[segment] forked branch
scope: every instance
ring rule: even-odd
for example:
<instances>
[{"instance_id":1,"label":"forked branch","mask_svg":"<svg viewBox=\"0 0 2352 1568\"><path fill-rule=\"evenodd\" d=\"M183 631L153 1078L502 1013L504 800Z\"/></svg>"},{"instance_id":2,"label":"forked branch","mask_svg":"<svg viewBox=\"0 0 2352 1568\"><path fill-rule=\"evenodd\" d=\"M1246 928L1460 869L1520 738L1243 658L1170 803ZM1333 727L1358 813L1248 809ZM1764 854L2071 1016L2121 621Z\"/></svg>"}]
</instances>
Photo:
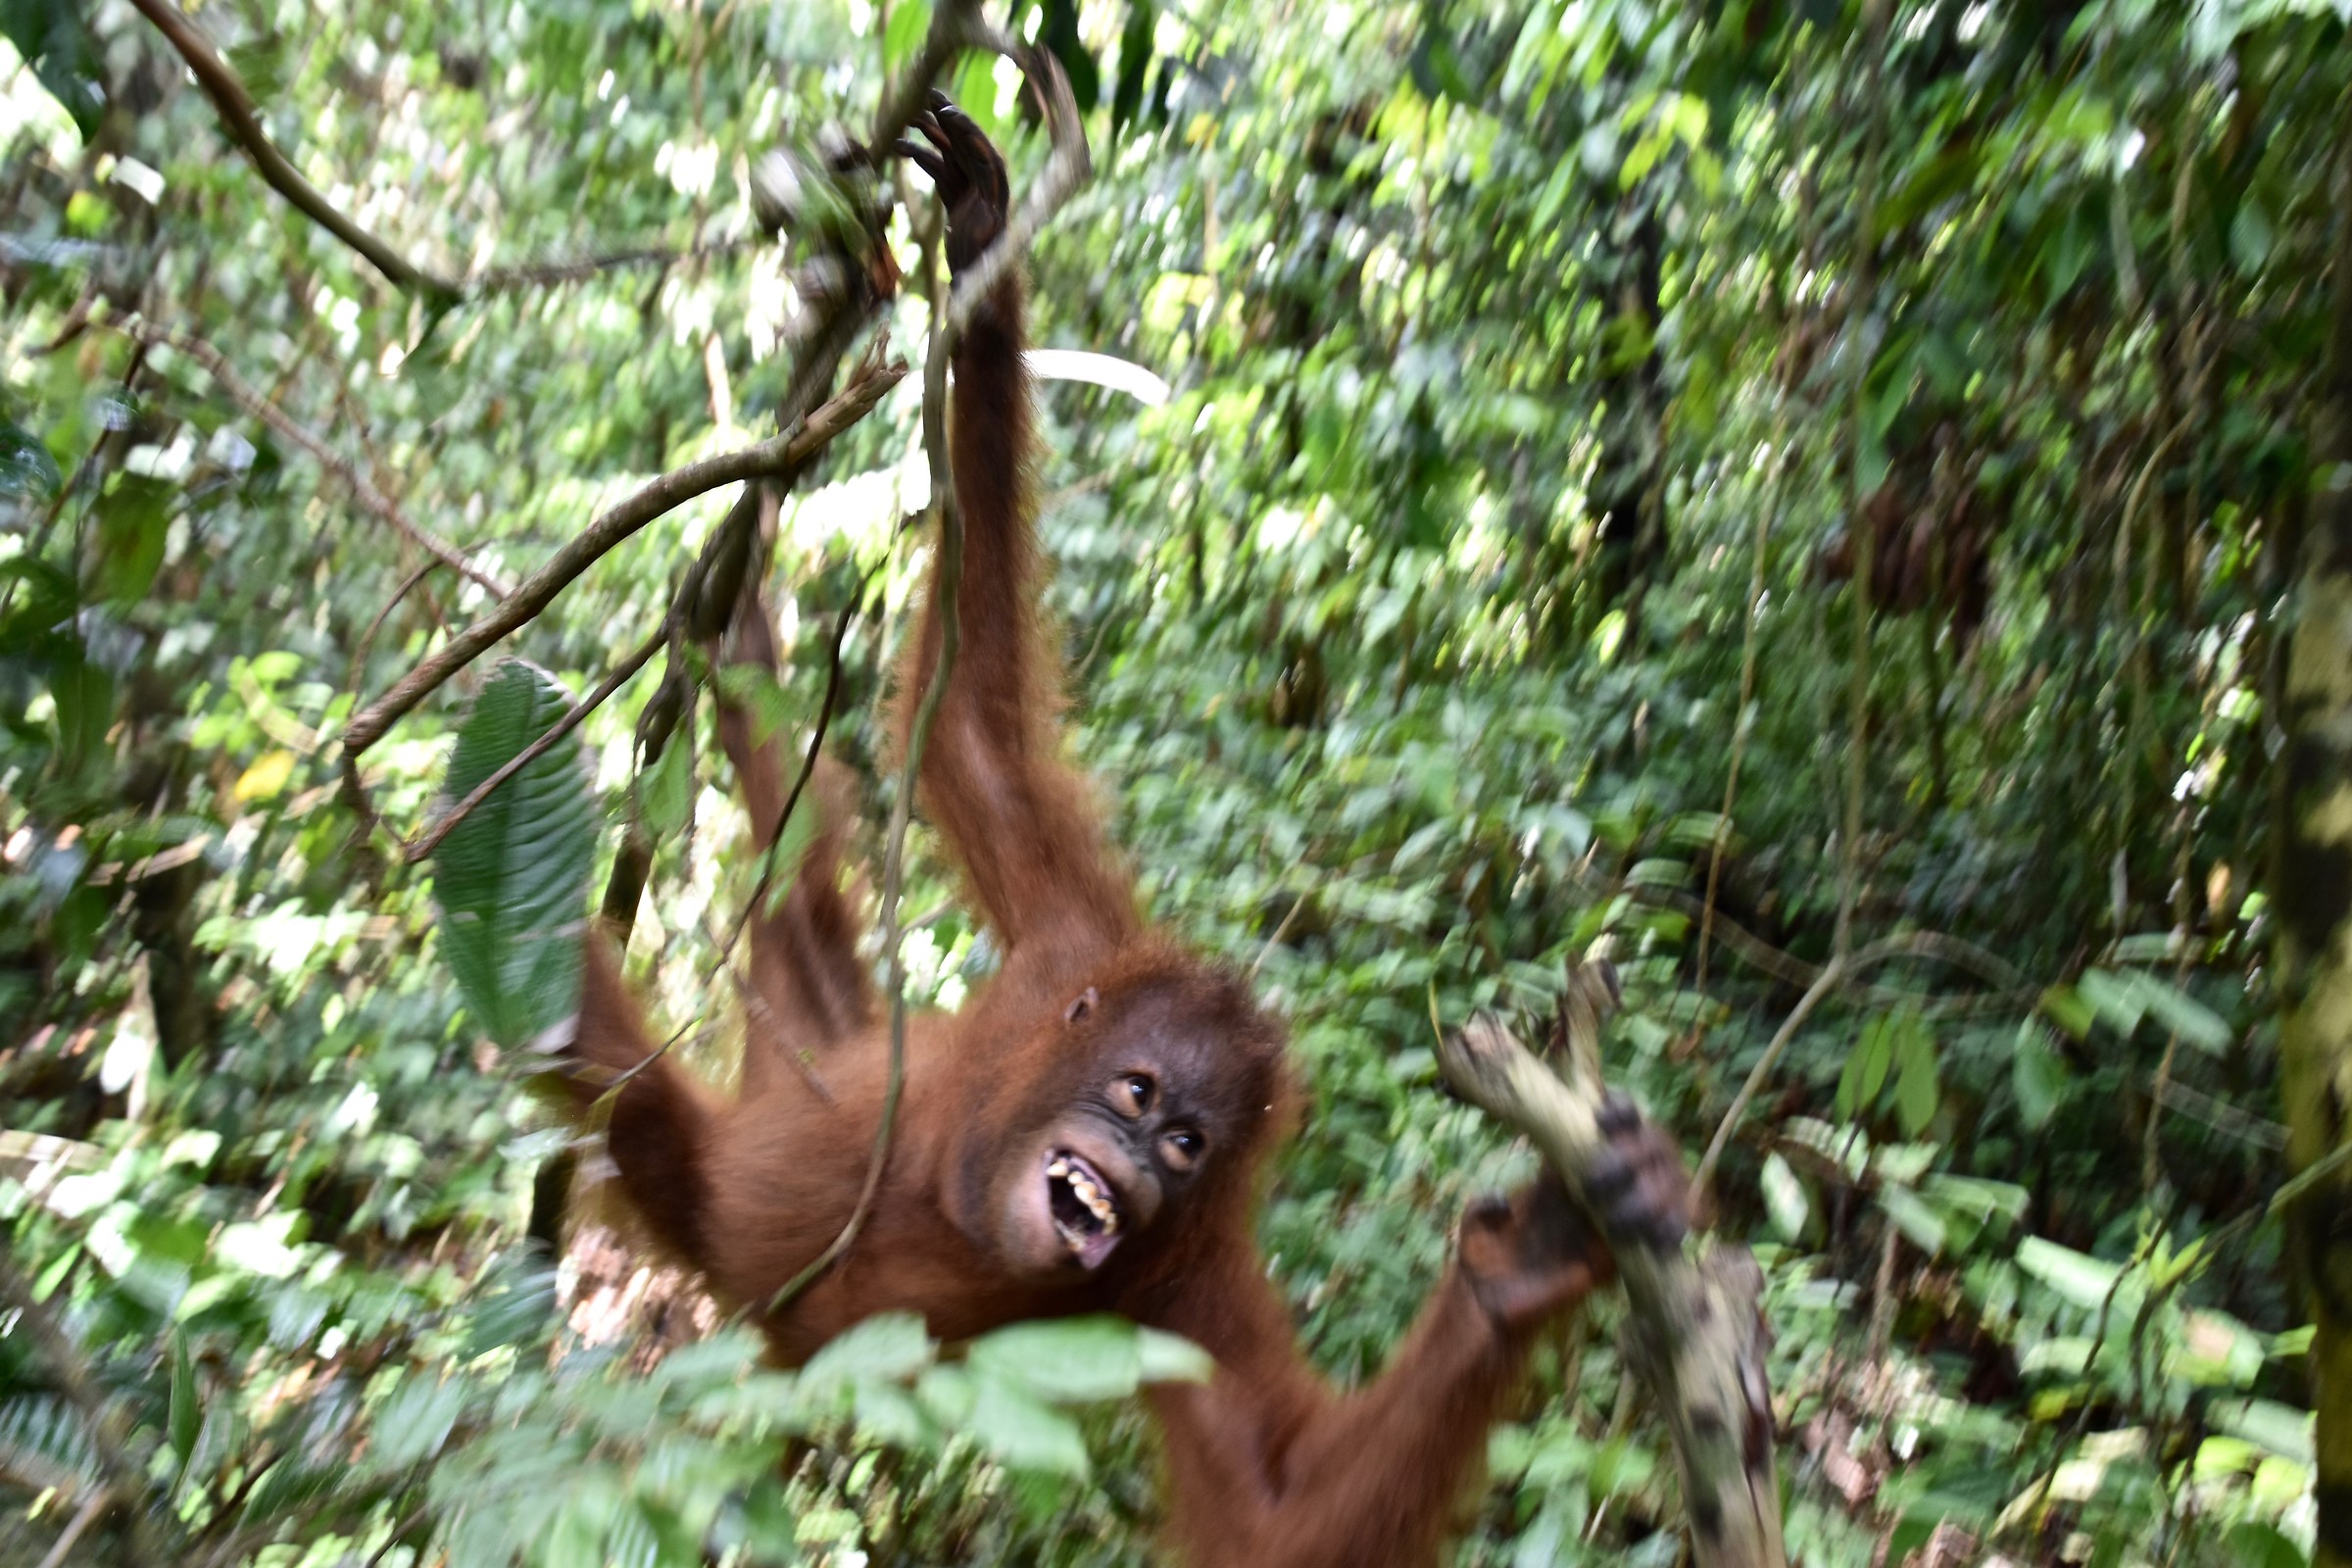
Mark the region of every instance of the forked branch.
<instances>
[{"instance_id":1,"label":"forked branch","mask_svg":"<svg viewBox=\"0 0 2352 1568\"><path fill-rule=\"evenodd\" d=\"M540 612L567 585L611 550L658 516L710 490L752 478L789 478L821 453L837 435L864 416L906 372L896 364L871 367L802 424L758 445L700 461L653 480L599 516L488 613L453 637L440 652L423 662L352 720L343 737L346 756L356 757L377 742L394 723L469 662Z\"/></svg>"},{"instance_id":2,"label":"forked branch","mask_svg":"<svg viewBox=\"0 0 2352 1568\"><path fill-rule=\"evenodd\" d=\"M722 254L752 241L733 239L698 243L682 250L636 248L600 256L493 269L468 279L453 276L414 262L335 207L295 166L264 128L260 110L237 72L173 0L130 0L134 7L166 37L214 105L227 134L242 149L266 182L298 211L402 289L453 303L467 296L579 280L627 266L671 264Z\"/></svg>"},{"instance_id":3,"label":"forked branch","mask_svg":"<svg viewBox=\"0 0 2352 1568\"><path fill-rule=\"evenodd\" d=\"M1743 1250L1708 1245L1695 1260L1680 1247L1663 1249L1646 1239L1606 1235L1633 1309L1627 1322L1631 1360L1665 1419L1677 1454L1695 1562L1702 1568L1786 1568L1786 1554L1775 1467L1770 1388L1765 1366L1767 1334L1758 1308L1763 1276ZM1442 1042L1440 1059L1447 1080L1461 1096L1527 1134L1597 1224L1607 1205L1590 1200L1591 1180L1609 1145L1599 1125L1601 1086L1582 1072L1574 1087L1537 1059L1498 1021L1483 1014ZM1597 1013L1582 1008L1567 1011L1572 1034L1590 1027L1596 1038L1569 1042L1572 1060L1597 1060Z\"/></svg>"}]
</instances>

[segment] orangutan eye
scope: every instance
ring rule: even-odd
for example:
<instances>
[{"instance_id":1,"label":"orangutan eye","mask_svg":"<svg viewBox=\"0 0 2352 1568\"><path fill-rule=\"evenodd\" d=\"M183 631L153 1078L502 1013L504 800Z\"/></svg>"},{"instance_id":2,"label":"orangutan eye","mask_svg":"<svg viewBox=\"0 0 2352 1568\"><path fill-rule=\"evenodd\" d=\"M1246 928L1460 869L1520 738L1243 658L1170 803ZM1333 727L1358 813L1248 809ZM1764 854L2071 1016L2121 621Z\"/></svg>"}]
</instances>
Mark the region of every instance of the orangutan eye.
<instances>
[{"instance_id":1,"label":"orangutan eye","mask_svg":"<svg viewBox=\"0 0 2352 1568\"><path fill-rule=\"evenodd\" d=\"M1138 1073L1126 1075L1115 1081L1112 1087L1113 1105L1124 1115L1133 1118L1141 1117L1150 1107L1153 1100L1155 1085L1150 1076Z\"/></svg>"},{"instance_id":2,"label":"orangutan eye","mask_svg":"<svg viewBox=\"0 0 2352 1568\"><path fill-rule=\"evenodd\" d=\"M1199 1133L1189 1129L1179 1129L1164 1135L1159 1144L1161 1157L1173 1170L1184 1171L1191 1169L1198 1160L1204 1148L1204 1141Z\"/></svg>"}]
</instances>

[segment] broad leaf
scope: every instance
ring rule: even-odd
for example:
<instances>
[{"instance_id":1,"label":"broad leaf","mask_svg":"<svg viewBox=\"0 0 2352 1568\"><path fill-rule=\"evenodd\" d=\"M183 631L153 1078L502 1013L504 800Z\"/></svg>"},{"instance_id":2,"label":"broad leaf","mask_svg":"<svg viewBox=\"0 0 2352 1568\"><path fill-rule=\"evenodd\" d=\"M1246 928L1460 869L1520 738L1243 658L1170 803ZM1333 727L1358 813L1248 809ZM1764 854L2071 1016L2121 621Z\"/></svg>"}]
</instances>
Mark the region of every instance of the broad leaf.
<instances>
[{"instance_id":1,"label":"broad leaf","mask_svg":"<svg viewBox=\"0 0 2352 1568\"><path fill-rule=\"evenodd\" d=\"M203 1411L193 1365L183 1335L173 1334L171 1344L168 1420L171 1445L184 1469L193 1455Z\"/></svg>"},{"instance_id":2,"label":"broad leaf","mask_svg":"<svg viewBox=\"0 0 2352 1568\"><path fill-rule=\"evenodd\" d=\"M1091 1470L1083 1439L1075 1422L1003 1377L981 1374L974 1378L976 1394L966 1430L981 1446L1004 1463L1017 1468L1048 1471L1084 1479Z\"/></svg>"},{"instance_id":3,"label":"broad leaf","mask_svg":"<svg viewBox=\"0 0 2352 1568\"><path fill-rule=\"evenodd\" d=\"M569 1014L577 1004L579 943L595 840L576 732L549 748L476 806L451 832L435 854L435 896L443 915L442 946L469 1007L485 1033L504 1046L519 1046ZM454 805L552 727L570 705L567 696L545 672L521 661L509 661L492 675L461 732L446 779L445 800Z\"/></svg>"},{"instance_id":4,"label":"broad leaf","mask_svg":"<svg viewBox=\"0 0 2352 1568\"><path fill-rule=\"evenodd\" d=\"M2012 1087L2019 1103L2021 1117L2031 1131L2045 1126L2068 1091L2071 1075L2063 1058L2049 1048L2037 1023L2029 1018L2019 1026L2012 1064Z\"/></svg>"},{"instance_id":5,"label":"broad leaf","mask_svg":"<svg viewBox=\"0 0 2352 1568\"><path fill-rule=\"evenodd\" d=\"M1793 1242L1800 1236L1809 1215L1809 1201L1802 1183L1783 1155L1775 1152L1767 1156L1761 1175L1761 1186L1768 1215L1776 1233L1786 1241Z\"/></svg>"},{"instance_id":6,"label":"broad leaf","mask_svg":"<svg viewBox=\"0 0 2352 1568\"><path fill-rule=\"evenodd\" d=\"M385 1399L374 1419L374 1440L368 1455L376 1466L395 1471L427 1459L441 1449L464 1407L467 1385L461 1379L444 1379L427 1370L413 1371Z\"/></svg>"},{"instance_id":7,"label":"broad leaf","mask_svg":"<svg viewBox=\"0 0 2352 1568\"><path fill-rule=\"evenodd\" d=\"M1905 1014L1897 1049L1899 1071L1895 1094L1897 1114L1907 1136L1917 1138L1934 1117L1940 1100L1935 1043L1922 1020L1913 1014Z\"/></svg>"},{"instance_id":8,"label":"broad leaf","mask_svg":"<svg viewBox=\"0 0 2352 1568\"><path fill-rule=\"evenodd\" d=\"M2109 1303L2111 1291L2115 1299L2109 1310L2130 1312L2139 1292L2116 1288L2123 1270L2116 1264L2083 1254L2037 1237L2027 1237L2018 1245L2017 1259L2020 1268L2048 1287L2073 1306L2094 1311Z\"/></svg>"},{"instance_id":9,"label":"broad leaf","mask_svg":"<svg viewBox=\"0 0 2352 1568\"><path fill-rule=\"evenodd\" d=\"M907 1312L888 1312L863 1320L829 1342L808 1362L801 1375L804 1388L814 1390L836 1385L906 1380L930 1365L935 1349L920 1317Z\"/></svg>"},{"instance_id":10,"label":"broad leaf","mask_svg":"<svg viewBox=\"0 0 2352 1568\"><path fill-rule=\"evenodd\" d=\"M0 35L5 35L31 68L40 84L68 110L85 141L97 133L105 109L104 69L99 50L83 20L84 10L78 0L0 0Z\"/></svg>"}]
</instances>

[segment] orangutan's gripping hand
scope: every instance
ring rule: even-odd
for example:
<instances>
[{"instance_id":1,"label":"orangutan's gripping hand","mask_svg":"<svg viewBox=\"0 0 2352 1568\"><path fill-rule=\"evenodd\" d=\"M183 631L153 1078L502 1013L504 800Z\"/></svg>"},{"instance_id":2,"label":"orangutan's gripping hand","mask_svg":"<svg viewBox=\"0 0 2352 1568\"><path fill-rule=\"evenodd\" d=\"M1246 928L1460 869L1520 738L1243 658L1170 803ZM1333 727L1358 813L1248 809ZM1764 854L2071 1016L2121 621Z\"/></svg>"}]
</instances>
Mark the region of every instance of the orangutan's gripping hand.
<instances>
[{"instance_id":1,"label":"orangutan's gripping hand","mask_svg":"<svg viewBox=\"0 0 2352 1568\"><path fill-rule=\"evenodd\" d=\"M1571 1305L1615 1276L1615 1263L1607 1245L1554 1170L1549 1170L1509 1198L1494 1196L1474 1203L1463 1218L1459 1262L1479 1301L1503 1329L1530 1326ZM1611 1092L1604 1101L1598 1118L1609 1149L1588 1177L1588 1192L1610 1233L1666 1247L1678 1245L1688 1230L1689 1185L1680 1151L1623 1093Z\"/></svg>"},{"instance_id":2,"label":"orangutan's gripping hand","mask_svg":"<svg viewBox=\"0 0 2352 1568\"><path fill-rule=\"evenodd\" d=\"M932 90L927 108L916 115L910 124L930 145L926 147L906 137L896 142L896 151L921 169L932 179L947 216L946 253L952 272L959 274L969 268L1004 229L1010 206L1007 175L1003 159L976 122L943 93Z\"/></svg>"}]
</instances>

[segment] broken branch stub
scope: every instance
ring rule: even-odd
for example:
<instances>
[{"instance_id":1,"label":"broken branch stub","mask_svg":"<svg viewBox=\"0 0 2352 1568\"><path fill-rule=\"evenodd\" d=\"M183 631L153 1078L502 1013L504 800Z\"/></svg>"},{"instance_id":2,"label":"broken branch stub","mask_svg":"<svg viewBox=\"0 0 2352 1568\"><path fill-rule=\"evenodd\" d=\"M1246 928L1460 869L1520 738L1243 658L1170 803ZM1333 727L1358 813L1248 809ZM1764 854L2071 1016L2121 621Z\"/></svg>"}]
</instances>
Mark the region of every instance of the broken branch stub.
<instances>
[{"instance_id":1,"label":"broken branch stub","mask_svg":"<svg viewBox=\"0 0 2352 1568\"><path fill-rule=\"evenodd\" d=\"M1787 1568L1765 1358L1768 1336L1759 1310L1763 1275L1744 1250L1708 1244L1695 1260L1681 1246L1663 1249L1646 1240L1606 1234L1633 1309L1628 1321L1630 1358L1666 1421L1676 1452L1697 1568ZM1483 1014L1444 1041L1439 1058L1447 1080L1462 1097L1528 1135L1597 1225L1603 1206L1587 1200L1588 1176L1608 1146L1598 1121L1601 1088L1595 1079L1573 1088L1523 1047L1499 1021ZM1571 1060L1597 1060L1597 1040L1571 1042ZM1577 1009L1576 1024L1591 1018L1592 1009Z\"/></svg>"}]
</instances>

